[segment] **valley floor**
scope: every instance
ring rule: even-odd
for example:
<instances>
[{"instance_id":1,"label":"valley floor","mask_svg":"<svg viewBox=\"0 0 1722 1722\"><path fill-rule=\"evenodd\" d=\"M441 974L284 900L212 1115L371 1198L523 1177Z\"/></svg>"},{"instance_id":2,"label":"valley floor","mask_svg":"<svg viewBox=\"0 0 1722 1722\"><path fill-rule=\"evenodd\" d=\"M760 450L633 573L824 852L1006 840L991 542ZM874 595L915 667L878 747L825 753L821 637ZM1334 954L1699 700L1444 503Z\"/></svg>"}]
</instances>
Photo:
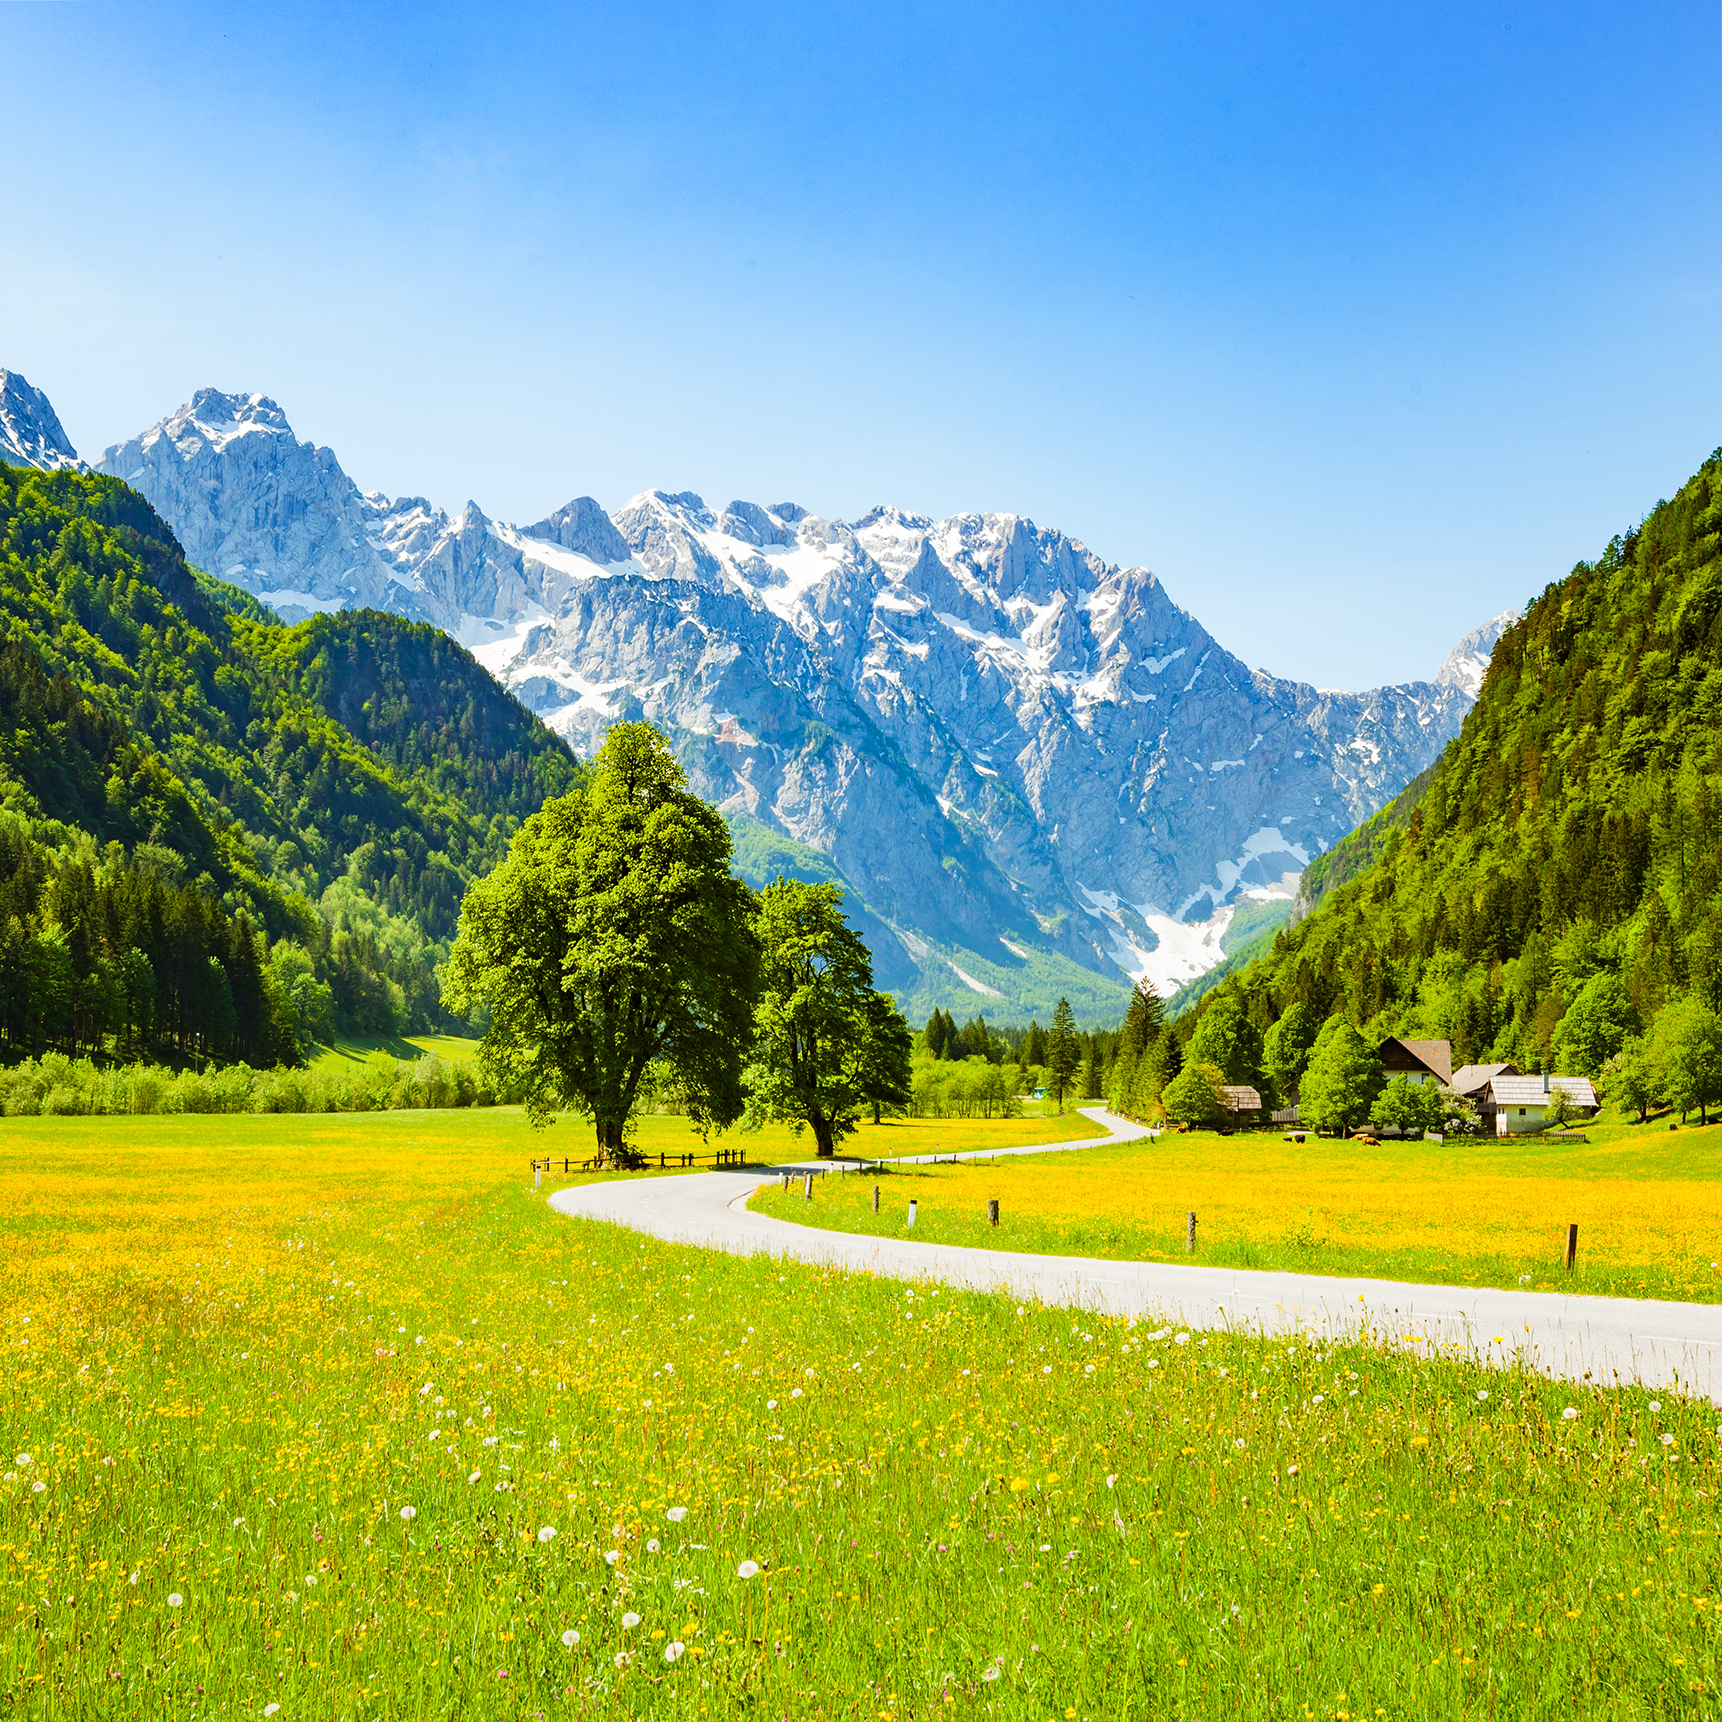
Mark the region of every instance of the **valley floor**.
<instances>
[{"instance_id":1,"label":"valley floor","mask_svg":"<svg viewBox=\"0 0 1722 1722\"><path fill-rule=\"evenodd\" d=\"M625 1716L975 1718L1715 1717L1721 1670L1713 1610L1722 1482L1715 1409L1686 1394L1561 1381L1359 1335L1208 1333L1009 1297L703 1249L552 1211L525 1171L547 1139L502 1110L330 1117L4 1120L0 1139L0 1714L46 1718L199 1716L360 1719ZM667 1194L705 1174L599 1186Z\"/></svg>"},{"instance_id":2,"label":"valley floor","mask_svg":"<svg viewBox=\"0 0 1722 1722\"><path fill-rule=\"evenodd\" d=\"M1122 1261L1186 1262L1186 1216L1198 1214L1196 1262L1212 1267L1722 1304L1722 1123L1670 1131L1663 1125L1605 1124L1588 1127L1585 1141L1562 1135L1368 1143L1318 1138L1292 1144L1275 1131L1228 1136L1199 1132L997 1165L918 1167L893 1172L879 1213L873 1213L869 1188L834 1184L810 1210L798 1196L762 1190L753 1208L784 1220L876 1237L903 1237L908 1200L917 1201L917 1241ZM1575 1270L1563 1266L1567 1228L1580 1226ZM987 1200L1002 1204L999 1227L987 1223Z\"/></svg>"}]
</instances>

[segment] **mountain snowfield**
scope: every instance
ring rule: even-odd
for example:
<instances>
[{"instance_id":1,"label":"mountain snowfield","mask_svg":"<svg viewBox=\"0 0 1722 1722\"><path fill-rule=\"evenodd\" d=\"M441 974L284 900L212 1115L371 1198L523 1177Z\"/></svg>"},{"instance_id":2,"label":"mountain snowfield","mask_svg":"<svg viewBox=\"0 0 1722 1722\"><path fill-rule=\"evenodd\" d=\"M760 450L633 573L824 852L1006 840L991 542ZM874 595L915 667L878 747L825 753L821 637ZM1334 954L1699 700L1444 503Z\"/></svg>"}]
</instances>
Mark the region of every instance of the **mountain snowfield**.
<instances>
[{"instance_id":1,"label":"mountain snowfield","mask_svg":"<svg viewBox=\"0 0 1722 1722\"><path fill-rule=\"evenodd\" d=\"M791 503L708 505L693 493L647 492L609 515L587 496L530 525L492 521L472 502L452 516L420 498L361 493L331 451L300 442L272 399L204 390L176 413L106 453L97 468L137 487L178 534L191 562L254 593L290 622L315 611L370 605L436 624L461 640L502 683L588 754L612 721L645 716L671 735L694 786L731 816L742 870L834 878L849 887L883 979L910 1008L1045 1015L1061 992L1091 1019L1116 1015L1131 976L1145 973L1169 992L1217 964L1239 906L1289 906L1302 868L1433 761L1469 709L1508 611L1465 637L1431 681L1353 693L1317 689L1248 669L1169 596L1152 571L1109 565L1076 540L1012 514L930 519L883 506L852 522L822 519Z\"/></svg>"}]
</instances>

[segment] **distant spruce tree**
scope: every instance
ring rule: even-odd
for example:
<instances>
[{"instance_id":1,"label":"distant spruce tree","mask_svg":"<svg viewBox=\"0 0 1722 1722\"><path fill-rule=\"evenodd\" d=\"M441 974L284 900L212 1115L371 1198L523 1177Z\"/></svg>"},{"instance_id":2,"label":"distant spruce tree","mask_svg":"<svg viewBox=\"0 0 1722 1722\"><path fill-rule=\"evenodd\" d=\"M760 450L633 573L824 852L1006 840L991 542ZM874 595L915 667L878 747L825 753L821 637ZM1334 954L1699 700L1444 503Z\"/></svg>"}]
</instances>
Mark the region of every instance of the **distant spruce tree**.
<instances>
[{"instance_id":1,"label":"distant spruce tree","mask_svg":"<svg viewBox=\"0 0 1722 1722\"><path fill-rule=\"evenodd\" d=\"M1059 1108L1062 1113L1065 1091L1070 1087L1081 1056L1081 1048L1072 1011L1067 999L1061 997L1055 1010L1048 1048L1047 1068Z\"/></svg>"}]
</instances>

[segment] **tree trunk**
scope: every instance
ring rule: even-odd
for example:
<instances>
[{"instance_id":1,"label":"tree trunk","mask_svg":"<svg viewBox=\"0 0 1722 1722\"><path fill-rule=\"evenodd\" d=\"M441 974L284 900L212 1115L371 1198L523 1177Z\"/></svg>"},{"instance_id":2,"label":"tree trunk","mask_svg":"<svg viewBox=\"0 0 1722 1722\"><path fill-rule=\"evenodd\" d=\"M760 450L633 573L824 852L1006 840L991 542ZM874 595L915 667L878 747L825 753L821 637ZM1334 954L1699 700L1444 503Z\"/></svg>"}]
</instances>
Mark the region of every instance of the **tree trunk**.
<instances>
[{"instance_id":1,"label":"tree trunk","mask_svg":"<svg viewBox=\"0 0 1722 1722\"><path fill-rule=\"evenodd\" d=\"M596 1142L601 1165L615 1167L622 1144L624 1120L601 1118L596 1119Z\"/></svg>"},{"instance_id":2,"label":"tree trunk","mask_svg":"<svg viewBox=\"0 0 1722 1722\"><path fill-rule=\"evenodd\" d=\"M873 1121L876 1126L880 1125L881 1121L881 1103L877 1100L873 1100Z\"/></svg>"},{"instance_id":3,"label":"tree trunk","mask_svg":"<svg viewBox=\"0 0 1722 1722\"><path fill-rule=\"evenodd\" d=\"M835 1139L831 1123L820 1110L815 1109L810 1112L809 1121L816 1140L818 1157L823 1158L835 1157Z\"/></svg>"}]
</instances>

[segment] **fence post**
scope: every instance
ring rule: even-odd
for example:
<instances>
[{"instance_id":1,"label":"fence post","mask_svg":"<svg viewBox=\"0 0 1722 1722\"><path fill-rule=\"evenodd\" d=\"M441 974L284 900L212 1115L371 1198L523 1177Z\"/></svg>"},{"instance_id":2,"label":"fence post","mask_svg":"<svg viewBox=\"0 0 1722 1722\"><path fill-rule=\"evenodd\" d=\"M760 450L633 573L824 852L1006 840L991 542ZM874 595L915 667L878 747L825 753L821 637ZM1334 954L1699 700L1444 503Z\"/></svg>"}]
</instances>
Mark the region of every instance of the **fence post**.
<instances>
[{"instance_id":1,"label":"fence post","mask_svg":"<svg viewBox=\"0 0 1722 1722\"><path fill-rule=\"evenodd\" d=\"M989 1222L993 1227L997 1227L999 1223L999 1202L997 1198L988 1200L987 1213Z\"/></svg>"},{"instance_id":2,"label":"fence post","mask_svg":"<svg viewBox=\"0 0 1722 1722\"><path fill-rule=\"evenodd\" d=\"M911 1198L909 1202L907 1224L908 1228L913 1228L916 1222L917 1210L917 1199Z\"/></svg>"},{"instance_id":3,"label":"fence post","mask_svg":"<svg viewBox=\"0 0 1722 1722\"><path fill-rule=\"evenodd\" d=\"M1194 1253L1196 1245L1196 1239L1197 1217L1194 1211L1188 1211L1187 1218L1186 1253Z\"/></svg>"},{"instance_id":4,"label":"fence post","mask_svg":"<svg viewBox=\"0 0 1722 1722\"><path fill-rule=\"evenodd\" d=\"M875 1182L872 1194L872 1207L874 1212L878 1214L880 1207L880 1186Z\"/></svg>"},{"instance_id":5,"label":"fence post","mask_svg":"<svg viewBox=\"0 0 1722 1722\"><path fill-rule=\"evenodd\" d=\"M542 1167L535 1161L533 1166L535 1179L535 1190L541 1188L542 1178Z\"/></svg>"},{"instance_id":6,"label":"fence post","mask_svg":"<svg viewBox=\"0 0 1722 1722\"><path fill-rule=\"evenodd\" d=\"M804 1199L808 1201L812 1201L813 1181L813 1174L809 1172L805 1174L804 1189Z\"/></svg>"},{"instance_id":7,"label":"fence post","mask_svg":"<svg viewBox=\"0 0 1722 1722\"><path fill-rule=\"evenodd\" d=\"M789 1187L789 1173L786 1171L781 1174L781 1190L786 1193Z\"/></svg>"},{"instance_id":8,"label":"fence post","mask_svg":"<svg viewBox=\"0 0 1722 1722\"><path fill-rule=\"evenodd\" d=\"M1573 1272L1576 1256L1578 1233L1578 1227L1576 1223L1571 1223L1568 1228L1565 1255L1565 1267L1568 1272Z\"/></svg>"}]
</instances>

